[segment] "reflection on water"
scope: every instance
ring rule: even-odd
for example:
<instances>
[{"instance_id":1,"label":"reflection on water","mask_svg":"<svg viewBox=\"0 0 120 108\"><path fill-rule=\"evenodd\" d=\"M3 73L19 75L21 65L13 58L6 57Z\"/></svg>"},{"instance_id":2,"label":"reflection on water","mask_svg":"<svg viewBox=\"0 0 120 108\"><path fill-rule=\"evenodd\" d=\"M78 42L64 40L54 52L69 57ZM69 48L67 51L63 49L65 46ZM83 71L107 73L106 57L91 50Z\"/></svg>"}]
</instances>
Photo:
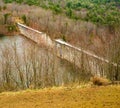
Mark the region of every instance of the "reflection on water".
<instances>
[{"instance_id":1,"label":"reflection on water","mask_svg":"<svg viewBox=\"0 0 120 108\"><path fill-rule=\"evenodd\" d=\"M22 36L8 36L0 38L0 67L1 65L0 72L0 87L7 89L16 89L23 88L21 89L32 87L36 88L50 86L59 86L59 85L71 83L81 80L81 78L80 76L84 73L80 74L78 69L73 65L64 60L62 60L57 57L52 53L48 52L47 49L43 48L42 48L31 41Z\"/></svg>"}]
</instances>

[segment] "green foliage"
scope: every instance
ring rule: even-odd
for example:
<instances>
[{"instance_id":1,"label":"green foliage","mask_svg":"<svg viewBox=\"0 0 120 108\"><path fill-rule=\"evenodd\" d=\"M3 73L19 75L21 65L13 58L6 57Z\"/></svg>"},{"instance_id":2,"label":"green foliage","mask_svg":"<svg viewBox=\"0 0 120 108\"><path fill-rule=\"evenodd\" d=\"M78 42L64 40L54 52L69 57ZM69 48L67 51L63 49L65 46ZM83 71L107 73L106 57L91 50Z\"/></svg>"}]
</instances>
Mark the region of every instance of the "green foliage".
<instances>
[{"instance_id":1,"label":"green foliage","mask_svg":"<svg viewBox=\"0 0 120 108\"><path fill-rule=\"evenodd\" d=\"M30 5L34 5L39 6L46 9L50 9L56 14L63 13L70 18L80 20L82 19L83 20L92 22L98 25L104 25L112 27L118 27L120 24L120 9L119 11L120 4L120 0L63 0L65 1L59 0L27 0L4 0L5 3L9 3L13 2L22 3L22 2L27 4ZM86 11L87 15L83 18L79 15L73 13L79 12L83 12L83 8Z\"/></svg>"},{"instance_id":2,"label":"green foliage","mask_svg":"<svg viewBox=\"0 0 120 108\"><path fill-rule=\"evenodd\" d=\"M67 42L66 41L66 37L63 33L62 37L63 41Z\"/></svg>"},{"instance_id":3,"label":"green foliage","mask_svg":"<svg viewBox=\"0 0 120 108\"><path fill-rule=\"evenodd\" d=\"M5 15L4 13L4 24L8 23L7 22L8 16L9 18L10 13L6 13Z\"/></svg>"},{"instance_id":4,"label":"green foliage","mask_svg":"<svg viewBox=\"0 0 120 108\"><path fill-rule=\"evenodd\" d=\"M27 20L26 15L22 15L22 17L21 17L25 24L27 23Z\"/></svg>"},{"instance_id":5,"label":"green foliage","mask_svg":"<svg viewBox=\"0 0 120 108\"><path fill-rule=\"evenodd\" d=\"M120 18L120 13L118 9L111 5L108 6L110 7L106 6L97 6L89 11L87 15L86 20L89 21L99 24L110 26L114 26L114 27L119 25L120 24L120 20L119 16Z\"/></svg>"},{"instance_id":6,"label":"green foliage","mask_svg":"<svg viewBox=\"0 0 120 108\"><path fill-rule=\"evenodd\" d=\"M26 4L31 5L38 5L40 3L36 0L24 0Z\"/></svg>"},{"instance_id":7,"label":"green foliage","mask_svg":"<svg viewBox=\"0 0 120 108\"><path fill-rule=\"evenodd\" d=\"M2 0L6 3L11 3L15 0Z\"/></svg>"},{"instance_id":8,"label":"green foliage","mask_svg":"<svg viewBox=\"0 0 120 108\"><path fill-rule=\"evenodd\" d=\"M66 11L66 15L71 18L73 16L73 12L71 8L67 8Z\"/></svg>"},{"instance_id":9,"label":"green foliage","mask_svg":"<svg viewBox=\"0 0 120 108\"><path fill-rule=\"evenodd\" d=\"M8 9L7 8L6 6L1 7L3 6L0 6L0 11Z\"/></svg>"},{"instance_id":10,"label":"green foliage","mask_svg":"<svg viewBox=\"0 0 120 108\"><path fill-rule=\"evenodd\" d=\"M16 31L16 26L14 25L9 25L8 27L8 31L11 32Z\"/></svg>"},{"instance_id":11,"label":"green foliage","mask_svg":"<svg viewBox=\"0 0 120 108\"><path fill-rule=\"evenodd\" d=\"M20 3L24 2L22 1L24 0L15 0L15 2Z\"/></svg>"},{"instance_id":12,"label":"green foliage","mask_svg":"<svg viewBox=\"0 0 120 108\"><path fill-rule=\"evenodd\" d=\"M51 8L55 14L61 13L62 11L62 10L59 4L55 4L51 3L49 5L50 10Z\"/></svg>"}]
</instances>

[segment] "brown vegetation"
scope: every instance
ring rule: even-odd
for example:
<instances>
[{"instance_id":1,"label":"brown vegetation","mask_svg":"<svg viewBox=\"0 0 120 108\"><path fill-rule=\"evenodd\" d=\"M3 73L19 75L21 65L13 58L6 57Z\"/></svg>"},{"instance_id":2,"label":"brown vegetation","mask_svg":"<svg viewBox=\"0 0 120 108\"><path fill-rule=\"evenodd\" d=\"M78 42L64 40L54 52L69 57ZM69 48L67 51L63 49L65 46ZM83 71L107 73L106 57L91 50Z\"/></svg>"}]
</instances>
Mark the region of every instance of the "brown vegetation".
<instances>
[{"instance_id":1,"label":"brown vegetation","mask_svg":"<svg viewBox=\"0 0 120 108\"><path fill-rule=\"evenodd\" d=\"M97 87L93 88L89 87L85 88L77 88L63 87L55 88L57 87L52 88L37 90L30 90L15 92L5 92L0 94L0 108L38 108L119 108L120 104L120 86L109 86L105 87Z\"/></svg>"},{"instance_id":2,"label":"brown vegetation","mask_svg":"<svg viewBox=\"0 0 120 108\"><path fill-rule=\"evenodd\" d=\"M23 19L26 24L34 28L45 32L52 38L62 38L65 40L70 42L71 43L76 45L77 46L81 46L94 52L100 55L104 55L107 44L111 40L110 38L114 37L114 33L110 33L109 28L101 26L99 26L99 27L89 22L80 21L76 21L71 19L66 18L64 15L56 15L52 13L53 12L49 10L45 10L39 7L34 6L30 6L22 4L20 5L13 3L6 5L6 9L0 12L1 13L4 15L4 14L9 13L12 15L7 18L7 24L13 24L14 20L15 17ZM3 5L4 7L4 4Z\"/></svg>"},{"instance_id":3,"label":"brown vegetation","mask_svg":"<svg viewBox=\"0 0 120 108\"><path fill-rule=\"evenodd\" d=\"M32 42L32 41L25 39L27 38L21 38L16 36L14 37L19 39L17 40L12 41L10 38L10 42L5 42L5 44L1 45L0 56L0 76L0 92L5 91L17 90L31 88L41 88L45 87L54 86L66 85L72 83L78 83L86 81L87 82L88 81L90 76L91 76L91 73L87 71L85 73L85 69L83 68L79 69L74 65L63 59L58 58L55 53L56 52L49 52L48 49L42 46L39 46ZM86 76L87 74L87 78Z\"/></svg>"},{"instance_id":4,"label":"brown vegetation","mask_svg":"<svg viewBox=\"0 0 120 108\"><path fill-rule=\"evenodd\" d=\"M110 85L111 83L108 79L99 77L97 76L93 76L95 77L91 78L91 80L94 85L103 86Z\"/></svg>"},{"instance_id":5,"label":"brown vegetation","mask_svg":"<svg viewBox=\"0 0 120 108\"><path fill-rule=\"evenodd\" d=\"M34 6L30 6L22 4L20 5L13 3L11 4L7 4L5 9L3 9L0 13L0 21L1 26L0 33L4 34L10 32L8 33L12 33L17 30L14 28L15 24L15 19L18 18L23 19L24 23L32 27L41 31L43 31L50 35L51 38L53 39L57 38L61 38L79 47L79 46L83 46L88 49L100 55L102 55L106 57L111 60L111 63L115 61L118 65L119 63L118 59L116 62L116 58L118 57L119 57L119 53L118 53L117 57L116 57L116 53L114 53L119 51L119 49L115 50L117 46L112 44L114 47L113 46L114 52L112 49L114 57L108 54L113 54L108 52L108 50L110 43L113 39L117 32L111 33L107 27L98 27L90 22L76 21L69 19L62 15L57 15L53 14L50 10L44 10L40 8ZM38 50L35 49L37 48L32 47L29 49L29 53L24 51L23 60L24 65L25 69L21 64L20 59L16 51L16 47L14 45L13 47L13 53L15 54L11 54L11 51L7 50L10 48L5 48L7 49L2 52L2 56L4 59L1 63L3 67L2 74L3 72L3 79L2 77L0 81L4 83L0 85L7 90L22 88L23 89L28 88L33 86L34 88L38 87L52 86L52 84L54 85L56 79L54 79L55 73L59 69L55 66L56 61L53 61L56 59L51 59L51 53L49 56L49 53L45 51L46 55L44 60L43 55L38 57ZM114 65L109 64L109 65L104 72L101 68L104 77L104 73L106 73L110 80L119 80L119 66L117 67L112 66ZM85 66L83 66L83 65L84 59L81 63L82 68L79 70L84 73L84 78L86 73L87 76L88 71L85 70ZM97 80L98 85L101 85L102 83L99 79L95 79L95 85ZM80 76L83 74L80 74L77 68L77 72L75 69L76 75ZM13 79L17 77L12 74L17 72L18 74L18 79ZM13 68L11 63L13 63L15 67L14 71L13 73ZM56 85L58 85L65 82L60 82L58 81ZM100 63L96 65L102 65L106 66L105 65ZM44 61L43 64L38 61ZM32 73L28 75L29 72L33 72ZM4 4L0 4L3 6L4 8ZM52 58L56 57L52 55ZM84 58L88 58L86 56L86 54ZM54 74L52 74L48 72L52 72ZM75 79L71 79L74 81L75 83ZM3 28L5 28L3 33ZM67 79L65 76L65 80ZM42 78L42 82L41 80L40 78ZM80 79L78 79L79 83ZM72 66L75 68L77 67ZM112 70L113 68L114 72ZM10 61L13 60L12 62ZM42 69L44 68L45 70ZM42 74L43 76L40 75Z\"/></svg>"}]
</instances>

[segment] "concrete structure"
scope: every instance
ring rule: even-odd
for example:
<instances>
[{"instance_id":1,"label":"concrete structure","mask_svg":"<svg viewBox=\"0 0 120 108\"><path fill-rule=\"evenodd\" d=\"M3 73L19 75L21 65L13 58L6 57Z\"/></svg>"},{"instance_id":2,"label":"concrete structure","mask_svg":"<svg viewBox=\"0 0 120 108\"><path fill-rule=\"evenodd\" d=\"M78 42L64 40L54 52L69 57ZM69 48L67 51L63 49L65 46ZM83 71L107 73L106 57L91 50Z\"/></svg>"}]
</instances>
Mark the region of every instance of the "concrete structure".
<instances>
[{"instance_id":1,"label":"concrete structure","mask_svg":"<svg viewBox=\"0 0 120 108\"><path fill-rule=\"evenodd\" d=\"M59 39L52 41L49 36L46 35L46 34L33 29L22 24L18 23L18 27L20 31L20 33L33 41L40 45L44 45L51 49L53 49L52 51L59 57L62 59L64 59L80 68L80 69L84 69L86 71L90 72L95 75L101 76L105 76L106 74L106 68L108 64L112 65L116 67L117 65L116 63L112 63L105 59L96 55L92 54L91 53L80 48L78 48L61 40L62 39Z\"/></svg>"},{"instance_id":2,"label":"concrete structure","mask_svg":"<svg viewBox=\"0 0 120 108\"><path fill-rule=\"evenodd\" d=\"M52 40L48 37L50 36L48 36L44 33L37 30L31 28L25 25L18 23L18 27L20 31L20 33L33 41L40 45L43 45L44 47L44 45L48 47L53 47L53 45Z\"/></svg>"}]
</instances>

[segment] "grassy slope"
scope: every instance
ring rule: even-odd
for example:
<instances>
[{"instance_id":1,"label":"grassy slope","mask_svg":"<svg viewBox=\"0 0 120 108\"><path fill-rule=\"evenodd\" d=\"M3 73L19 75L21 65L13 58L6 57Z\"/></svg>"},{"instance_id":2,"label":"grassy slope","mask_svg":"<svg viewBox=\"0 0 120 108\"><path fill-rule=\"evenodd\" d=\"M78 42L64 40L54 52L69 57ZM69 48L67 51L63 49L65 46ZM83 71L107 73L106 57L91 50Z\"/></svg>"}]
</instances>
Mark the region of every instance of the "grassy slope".
<instances>
[{"instance_id":1,"label":"grassy slope","mask_svg":"<svg viewBox=\"0 0 120 108\"><path fill-rule=\"evenodd\" d=\"M120 86L109 86L107 87L86 88L55 88L39 90L33 91L34 90L29 90L18 92L11 92L1 93L0 96L0 108L119 108L120 106Z\"/></svg>"}]
</instances>

